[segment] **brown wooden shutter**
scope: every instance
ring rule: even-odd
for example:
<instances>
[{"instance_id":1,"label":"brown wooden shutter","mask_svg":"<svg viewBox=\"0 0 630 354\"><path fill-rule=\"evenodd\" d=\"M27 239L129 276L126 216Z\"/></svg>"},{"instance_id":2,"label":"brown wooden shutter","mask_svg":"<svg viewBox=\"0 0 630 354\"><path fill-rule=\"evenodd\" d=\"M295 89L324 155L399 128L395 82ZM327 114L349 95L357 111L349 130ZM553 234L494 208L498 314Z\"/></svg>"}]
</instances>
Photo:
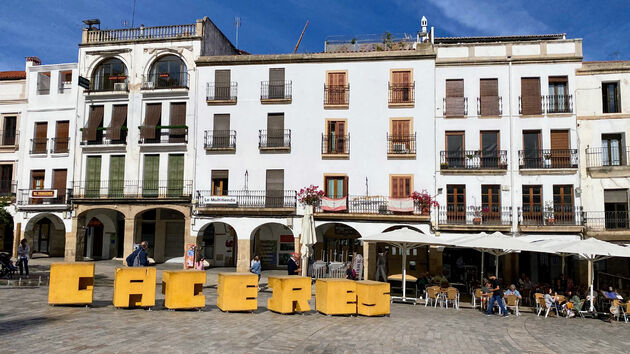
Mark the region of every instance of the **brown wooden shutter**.
<instances>
[{"instance_id":1,"label":"brown wooden shutter","mask_svg":"<svg viewBox=\"0 0 630 354\"><path fill-rule=\"evenodd\" d=\"M127 105L113 105L113 113L111 122L110 126L107 131L107 138L111 140L120 140L121 136L121 130L127 119Z\"/></svg>"},{"instance_id":2,"label":"brown wooden shutter","mask_svg":"<svg viewBox=\"0 0 630 354\"><path fill-rule=\"evenodd\" d=\"M348 178L349 177L345 176L343 178L343 196L346 197L348 196L348 188L349 190Z\"/></svg>"},{"instance_id":3,"label":"brown wooden shutter","mask_svg":"<svg viewBox=\"0 0 630 354\"><path fill-rule=\"evenodd\" d=\"M521 78L521 107L523 115L537 115L542 114L541 94L540 83L540 78Z\"/></svg>"},{"instance_id":4,"label":"brown wooden shutter","mask_svg":"<svg viewBox=\"0 0 630 354\"><path fill-rule=\"evenodd\" d=\"M399 193L399 177L391 177L391 189L392 189L391 193L391 197L398 197Z\"/></svg>"},{"instance_id":5,"label":"brown wooden shutter","mask_svg":"<svg viewBox=\"0 0 630 354\"><path fill-rule=\"evenodd\" d=\"M283 68L270 68L269 71L269 80L271 84L271 82L278 83L284 83L285 79L285 69Z\"/></svg>"},{"instance_id":6,"label":"brown wooden shutter","mask_svg":"<svg viewBox=\"0 0 630 354\"><path fill-rule=\"evenodd\" d=\"M228 114L215 114L214 117L213 128L215 136L217 133L217 131L221 131L222 134L229 134L228 132L230 129L230 115Z\"/></svg>"},{"instance_id":7,"label":"brown wooden shutter","mask_svg":"<svg viewBox=\"0 0 630 354\"><path fill-rule=\"evenodd\" d=\"M145 121L141 128L140 134L143 139L156 139L156 128L161 118L161 102L156 104L147 104L146 107Z\"/></svg>"},{"instance_id":8,"label":"brown wooden shutter","mask_svg":"<svg viewBox=\"0 0 630 354\"><path fill-rule=\"evenodd\" d=\"M480 111L481 115L497 116L501 113L499 112L498 91L498 79L480 79Z\"/></svg>"},{"instance_id":9,"label":"brown wooden shutter","mask_svg":"<svg viewBox=\"0 0 630 354\"><path fill-rule=\"evenodd\" d=\"M462 79L457 79L455 80L446 80L446 97L463 97L464 95L464 80Z\"/></svg>"},{"instance_id":10,"label":"brown wooden shutter","mask_svg":"<svg viewBox=\"0 0 630 354\"><path fill-rule=\"evenodd\" d=\"M69 121L58 121L56 124L56 133L55 138L60 139L68 138L69 134Z\"/></svg>"},{"instance_id":11,"label":"brown wooden shutter","mask_svg":"<svg viewBox=\"0 0 630 354\"><path fill-rule=\"evenodd\" d=\"M53 189L56 189L59 200L66 199L61 196L65 196L66 192L67 174L67 170L65 169L55 169L57 170L53 170Z\"/></svg>"},{"instance_id":12,"label":"brown wooden shutter","mask_svg":"<svg viewBox=\"0 0 630 354\"><path fill-rule=\"evenodd\" d=\"M446 114L449 116L465 116L464 95L464 79L455 79L453 80L446 80Z\"/></svg>"},{"instance_id":13,"label":"brown wooden shutter","mask_svg":"<svg viewBox=\"0 0 630 354\"><path fill-rule=\"evenodd\" d=\"M409 84L410 82L410 71L406 70L407 71L393 71L392 74L392 83L398 85L402 85Z\"/></svg>"},{"instance_id":14,"label":"brown wooden shutter","mask_svg":"<svg viewBox=\"0 0 630 354\"><path fill-rule=\"evenodd\" d=\"M229 88L231 78L230 71L231 70L216 70L215 73L215 84L218 86L223 87L228 86Z\"/></svg>"},{"instance_id":15,"label":"brown wooden shutter","mask_svg":"<svg viewBox=\"0 0 630 354\"><path fill-rule=\"evenodd\" d=\"M97 132L98 127L101 126L103 120L104 114L104 106L90 106L90 113L88 119L87 126L83 130L82 137L84 141L92 141L96 140Z\"/></svg>"},{"instance_id":16,"label":"brown wooden shutter","mask_svg":"<svg viewBox=\"0 0 630 354\"><path fill-rule=\"evenodd\" d=\"M170 108L170 126L186 126L186 102L178 102L176 103L171 103ZM183 135L187 132L182 127L177 129L171 129L169 134L176 135Z\"/></svg>"},{"instance_id":17,"label":"brown wooden shutter","mask_svg":"<svg viewBox=\"0 0 630 354\"><path fill-rule=\"evenodd\" d=\"M31 173L31 183L32 189L43 189L43 185L45 177L45 170L32 170Z\"/></svg>"},{"instance_id":18,"label":"brown wooden shutter","mask_svg":"<svg viewBox=\"0 0 630 354\"><path fill-rule=\"evenodd\" d=\"M346 84L346 73L344 72L335 72L331 73L328 73L328 84L332 86L345 86Z\"/></svg>"},{"instance_id":19,"label":"brown wooden shutter","mask_svg":"<svg viewBox=\"0 0 630 354\"><path fill-rule=\"evenodd\" d=\"M569 130L551 130L551 150L569 150Z\"/></svg>"},{"instance_id":20,"label":"brown wooden shutter","mask_svg":"<svg viewBox=\"0 0 630 354\"><path fill-rule=\"evenodd\" d=\"M408 120L393 120L392 123L392 135L399 138L404 137L408 137L410 134L410 121Z\"/></svg>"}]
</instances>

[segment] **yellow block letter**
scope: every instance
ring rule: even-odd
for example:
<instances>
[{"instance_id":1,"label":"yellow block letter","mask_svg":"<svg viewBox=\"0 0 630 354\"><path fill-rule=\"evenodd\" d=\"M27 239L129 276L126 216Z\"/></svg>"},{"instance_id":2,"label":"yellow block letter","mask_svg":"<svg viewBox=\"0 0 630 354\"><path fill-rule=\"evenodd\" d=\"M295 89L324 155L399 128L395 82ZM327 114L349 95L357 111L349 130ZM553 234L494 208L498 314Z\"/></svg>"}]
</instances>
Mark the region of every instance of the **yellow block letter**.
<instances>
[{"instance_id":1,"label":"yellow block letter","mask_svg":"<svg viewBox=\"0 0 630 354\"><path fill-rule=\"evenodd\" d=\"M370 316L390 315L390 284L388 283L365 280L356 282L357 290L357 313L361 315Z\"/></svg>"},{"instance_id":2,"label":"yellow block letter","mask_svg":"<svg viewBox=\"0 0 630 354\"><path fill-rule=\"evenodd\" d=\"M50 269L49 294L48 303L52 305L65 304L91 304L93 300L94 273L95 267L94 263L52 263Z\"/></svg>"},{"instance_id":3,"label":"yellow block letter","mask_svg":"<svg viewBox=\"0 0 630 354\"><path fill-rule=\"evenodd\" d=\"M156 269L149 267L131 267L129 268L116 268L115 272L114 289L113 305L120 308L131 307L150 307L155 305Z\"/></svg>"},{"instance_id":4,"label":"yellow block letter","mask_svg":"<svg viewBox=\"0 0 630 354\"><path fill-rule=\"evenodd\" d=\"M162 278L162 292L165 296L164 306L169 309L182 309L201 308L205 307L205 297L203 294L203 286L206 282L206 271L163 271Z\"/></svg>"},{"instance_id":5,"label":"yellow block letter","mask_svg":"<svg viewBox=\"0 0 630 354\"><path fill-rule=\"evenodd\" d=\"M347 279L327 278L325 279L317 279L316 284L316 310L327 315L341 315L356 314L357 309L356 304L357 299L356 288L356 282Z\"/></svg>"},{"instance_id":6,"label":"yellow block letter","mask_svg":"<svg viewBox=\"0 0 630 354\"><path fill-rule=\"evenodd\" d=\"M273 289L272 297L268 301L268 309L275 312L286 314L296 312L303 312L310 311L310 307L307 301L311 299L311 278L299 276L290 276L277 276L269 277L268 285Z\"/></svg>"},{"instance_id":7,"label":"yellow block letter","mask_svg":"<svg viewBox=\"0 0 630 354\"><path fill-rule=\"evenodd\" d=\"M218 288L217 307L223 311L255 311L257 308L258 284L258 275L251 273L219 273L218 280Z\"/></svg>"}]
</instances>

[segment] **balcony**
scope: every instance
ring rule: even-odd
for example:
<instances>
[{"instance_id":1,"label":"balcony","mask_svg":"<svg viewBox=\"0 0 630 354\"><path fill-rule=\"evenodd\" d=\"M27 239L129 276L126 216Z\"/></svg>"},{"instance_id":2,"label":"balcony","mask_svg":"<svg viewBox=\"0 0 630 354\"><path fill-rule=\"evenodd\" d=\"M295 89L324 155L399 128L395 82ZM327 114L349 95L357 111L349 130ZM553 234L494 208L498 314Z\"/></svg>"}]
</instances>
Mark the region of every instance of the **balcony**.
<instances>
[{"instance_id":1,"label":"balcony","mask_svg":"<svg viewBox=\"0 0 630 354\"><path fill-rule=\"evenodd\" d=\"M616 236L618 240L626 240L627 236L630 231L630 213L627 211L597 211L595 212L585 212L585 222L586 230L589 235L596 236L600 239L610 240L614 241Z\"/></svg>"},{"instance_id":2,"label":"balcony","mask_svg":"<svg viewBox=\"0 0 630 354\"><path fill-rule=\"evenodd\" d=\"M326 208L321 204L316 205L314 210L316 219L339 220L346 220L350 219L365 220L399 220L430 221L430 213L426 212L424 214L418 205L414 204L412 211L405 212L395 211L396 209L390 202L391 197L383 196L350 195L337 200L342 206L342 211L338 208L334 211L323 210Z\"/></svg>"},{"instance_id":3,"label":"balcony","mask_svg":"<svg viewBox=\"0 0 630 354\"><path fill-rule=\"evenodd\" d=\"M324 84L324 108L338 109L349 108L349 84L345 85L328 85Z\"/></svg>"},{"instance_id":4,"label":"balcony","mask_svg":"<svg viewBox=\"0 0 630 354\"><path fill-rule=\"evenodd\" d=\"M260 99L262 104L270 104L291 103L292 99L292 81L261 81L261 95Z\"/></svg>"},{"instance_id":5,"label":"balcony","mask_svg":"<svg viewBox=\"0 0 630 354\"><path fill-rule=\"evenodd\" d=\"M477 115L481 117L498 117L502 116L503 112L502 107L502 96L482 96L477 98Z\"/></svg>"},{"instance_id":6,"label":"balcony","mask_svg":"<svg viewBox=\"0 0 630 354\"><path fill-rule=\"evenodd\" d=\"M289 151L291 147L291 129L271 129L269 130L259 130L259 149L262 151L271 151L275 150L280 151Z\"/></svg>"},{"instance_id":7,"label":"balcony","mask_svg":"<svg viewBox=\"0 0 630 354\"><path fill-rule=\"evenodd\" d=\"M160 26L152 27L146 27L142 26L138 28L117 29L105 30L93 29L85 31L82 43L94 44L99 43L110 43L147 40L154 41L158 39L173 39L192 38L196 36L201 36L201 33L197 34L197 28L196 24L185 24L183 25Z\"/></svg>"},{"instance_id":8,"label":"balcony","mask_svg":"<svg viewBox=\"0 0 630 354\"><path fill-rule=\"evenodd\" d=\"M192 180L107 180L105 181L77 181L73 182L73 187L71 191L71 198L74 200L101 200L104 202L109 202L113 199L123 200L128 199L135 201L147 199L147 200L164 199L182 199L189 200L192 196Z\"/></svg>"},{"instance_id":9,"label":"balcony","mask_svg":"<svg viewBox=\"0 0 630 354\"><path fill-rule=\"evenodd\" d=\"M534 169L577 169L578 163L578 153L577 149L543 149L539 150L519 150L519 167L521 170Z\"/></svg>"},{"instance_id":10,"label":"balcony","mask_svg":"<svg viewBox=\"0 0 630 354\"><path fill-rule=\"evenodd\" d=\"M188 135L188 126L146 126L142 126L138 126L141 132L141 136L139 142L141 144L186 144ZM147 137L142 137L145 133ZM156 132L154 134L150 133L154 131Z\"/></svg>"},{"instance_id":11,"label":"balcony","mask_svg":"<svg viewBox=\"0 0 630 354\"><path fill-rule=\"evenodd\" d=\"M142 86L142 90L167 89L176 89L180 88L187 89L189 88L189 76L188 72L166 72L164 73L153 73L148 76L143 76Z\"/></svg>"},{"instance_id":12,"label":"balcony","mask_svg":"<svg viewBox=\"0 0 630 354\"><path fill-rule=\"evenodd\" d=\"M225 83L216 83L212 82L207 84L206 97L207 104L214 105L233 105L237 103L237 82Z\"/></svg>"},{"instance_id":13,"label":"balcony","mask_svg":"<svg viewBox=\"0 0 630 354\"><path fill-rule=\"evenodd\" d=\"M68 137L64 137L66 138L52 138L51 140L52 144L51 151L49 151L53 154L68 154L69 152L69 144L70 138Z\"/></svg>"},{"instance_id":14,"label":"balcony","mask_svg":"<svg viewBox=\"0 0 630 354\"><path fill-rule=\"evenodd\" d=\"M525 97L525 102L523 102L523 97L519 95L519 114L527 116L530 115L537 115L539 116L543 114L544 109L544 101L545 101L543 96L538 96L531 98Z\"/></svg>"},{"instance_id":15,"label":"balcony","mask_svg":"<svg viewBox=\"0 0 630 354\"><path fill-rule=\"evenodd\" d=\"M590 148L590 147L586 149L587 171L591 177L596 178L630 177L630 146L624 147L622 146L612 147Z\"/></svg>"},{"instance_id":16,"label":"balcony","mask_svg":"<svg viewBox=\"0 0 630 354\"><path fill-rule=\"evenodd\" d=\"M465 231L466 230L473 230L510 231L512 223L512 208L495 206L489 207L460 207L449 205L445 207L443 206L438 208L438 224L440 229Z\"/></svg>"},{"instance_id":17,"label":"balcony","mask_svg":"<svg viewBox=\"0 0 630 354\"><path fill-rule=\"evenodd\" d=\"M349 155L349 148L350 140L349 135L322 134L321 151L323 158L347 158Z\"/></svg>"},{"instance_id":18,"label":"balcony","mask_svg":"<svg viewBox=\"0 0 630 354\"><path fill-rule=\"evenodd\" d=\"M468 101L467 97L444 97L443 100L443 107L444 117L449 118L462 118L468 116Z\"/></svg>"},{"instance_id":19,"label":"balcony","mask_svg":"<svg viewBox=\"0 0 630 354\"><path fill-rule=\"evenodd\" d=\"M47 152L48 138L33 138L32 140L31 138L30 150L30 154L33 155L47 155Z\"/></svg>"},{"instance_id":20,"label":"balcony","mask_svg":"<svg viewBox=\"0 0 630 354\"><path fill-rule=\"evenodd\" d=\"M70 190L46 189L21 189L18 191L17 202L18 207L28 207L30 206L34 208L57 208L62 204L64 209L69 203L69 199L67 198L70 194Z\"/></svg>"},{"instance_id":21,"label":"balcony","mask_svg":"<svg viewBox=\"0 0 630 354\"><path fill-rule=\"evenodd\" d=\"M546 210L541 206L528 206L523 208L518 207L520 229L525 232L532 231L577 232L581 232L584 224L584 213L580 207L570 206L555 206L551 209Z\"/></svg>"},{"instance_id":22,"label":"balcony","mask_svg":"<svg viewBox=\"0 0 630 354\"><path fill-rule=\"evenodd\" d=\"M416 152L416 133L409 135L390 135L389 132L386 136L387 140L387 150L388 158L415 158Z\"/></svg>"},{"instance_id":23,"label":"balcony","mask_svg":"<svg viewBox=\"0 0 630 354\"><path fill-rule=\"evenodd\" d=\"M11 152L17 150L19 146L19 131L13 130L0 130L0 152Z\"/></svg>"},{"instance_id":24,"label":"balcony","mask_svg":"<svg viewBox=\"0 0 630 354\"><path fill-rule=\"evenodd\" d=\"M295 213L297 201L297 192L294 190L231 190L221 191L219 195L215 195L209 190L197 191L196 206L200 213L208 212L213 215L222 214L236 214L243 213L266 214L283 213L290 214Z\"/></svg>"},{"instance_id":25,"label":"balcony","mask_svg":"<svg viewBox=\"0 0 630 354\"><path fill-rule=\"evenodd\" d=\"M9 180L0 180L0 200L3 199L6 201L9 201L6 199L13 201L15 198L17 190L17 181Z\"/></svg>"},{"instance_id":26,"label":"balcony","mask_svg":"<svg viewBox=\"0 0 630 354\"><path fill-rule=\"evenodd\" d=\"M127 143L128 128L125 126L121 126L120 138L113 140L107 137L107 134L103 134L110 128L102 127L97 128L97 132L96 139L92 140L82 140L80 143L81 146L99 146L103 145L107 146L122 145L126 145ZM82 128L81 131L84 129L86 128Z\"/></svg>"},{"instance_id":27,"label":"balcony","mask_svg":"<svg viewBox=\"0 0 630 354\"><path fill-rule=\"evenodd\" d=\"M491 171L503 173L507 170L508 158L507 150L492 151L474 150L468 150L464 151L440 151L440 169L443 174L452 171L470 171L474 174L474 171Z\"/></svg>"},{"instance_id":28,"label":"balcony","mask_svg":"<svg viewBox=\"0 0 630 354\"><path fill-rule=\"evenodd\" d=\"M390 107L413 107L415 102L415 82L409 83L391 83L391 81L388 85L389 96L388 97L388 103Z\"/></svg>"},{"instance_id":29,"label":"balcony","mask_svg":"<svg viewBox=\"0 0 630 354\"><path fill-rule=\"evenodd\" d=\"M235 151L236 147L236 130L209 130L205 131L204 140L204 146L205 150L210 151Z\"/></svg>"},{"instance_id":30,"label":"balcony","mask_svg":"<svg viewBox=\"0 0 630 354\"><path fill-rule=\"evenodd\" d=\"M546 112L549 114L566 113L573 113L573 108L572 95L545 95L546 108Z\"/></svg>"},{"instance_id":31,"label":"balcony","mask_svg":"<svg viewBox=\"0 0 630 354\"><path fill-rule=\"evenodd\" d=\"M128 92L128 79L126 74L120 73L122 74L108 75L93 75L88 92L118 92L127 96Z\"/></svg>"}]
</instances>

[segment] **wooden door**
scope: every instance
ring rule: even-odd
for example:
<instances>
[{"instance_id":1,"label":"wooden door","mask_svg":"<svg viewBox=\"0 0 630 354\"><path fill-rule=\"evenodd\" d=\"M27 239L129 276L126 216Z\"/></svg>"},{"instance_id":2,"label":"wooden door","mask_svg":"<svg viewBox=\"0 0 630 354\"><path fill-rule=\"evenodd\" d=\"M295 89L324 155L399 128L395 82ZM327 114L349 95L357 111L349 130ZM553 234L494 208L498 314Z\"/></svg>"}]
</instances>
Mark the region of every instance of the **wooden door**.
<instances>
[{"instance_id":1,"label":"wooden door","mask_svg":"<svg viewBox=\"0 0 630 354\"><path fill-rule=\"evenodd\" d=\"M332 176L325 178L325 193L326 197L333 199L339 199L348 196L348 186L347 182L349 177L343 176Z\"/></svg>"},{"instance_id":2,"label":"wooden door","mask_svg":"<svg viewBox=\"0 0 630 354\"><path fill-rule=\"evenodd\" d=\"M33 190L37 190L44 189L45 175L45 170L35 170L31 171L31 189ZM30 204L40 204L42 203L42 199L40 198L31 198L30 200Z\"/></svg>"},{"instance_id":3,"label":"wooden door","mask_svg":"<svg viewBox=\"0 0 630 354\"><path fill-rule=\"evenodd\" d=\"M88 156L86 163L86 172L85 191L86 197L91 198L100 198L101 178L101 163L102 159L101 156Z\"/></svg>"},{"instance_id":4,"label":"wooden door","mask_svg":"<svg viewBox=\"0 0 630 354\"><path fill-rule=\"evenodd\" d=\"M57 189L57 202L54 204L64 204L66 199L67 177L67 169L54 169L53 172L53 189Z\"/></svg>"},{"instance_id":5,"label":"wooden door","mask_svg":"<svg viewBox=\"0 0 630 354\"><path fill-rule=\"evenodd\" d=\"M328 121L327 134L327 153L332 154L338 153L339 154L347 153L346 148L346 142L345 121Z\"/></svg>"},{"instance_id":6,"label":"wooden door","mask_svg":"<svg viewBox=\"0 0 630 354\"><path fill-rule=\"evenodd\" d=\"M125 155L116 155L110 157L109 179L108 194L110 198L122 198L124 195L124 189L125 181L124 183L125 165Z\"/></svg>"},{"instance_id":7,"label":"wooden door","mask_svg":"<svg viewBox=\"0 0 630 354\"><path fill-rule=\"evenodd\" d=\"M521 111L523 115L538 115L542 114L542 103L540 83L540 78L536 77L534 78L521 78Z\"/></svg>"},{"instance_id":8,"label":"wooden door","mask_svg":"<svg viewBox=\"0 0 630 354\"><path fill-rule=\"evenodd\" d=\"M413 148L412 144L412 140L411 127L410 120L406 119L403 120L397 119L391 121L391 132L392 136L390 140L391 145L389 150L395 152L410 152Z\"/></svg>"},{"instance_id":9,"label":"wooden door","mask_svg":"<svg viewBox=\"0 0 630 354\"><path fill-rule=\"evenodd\" d=\"M392 72L391 102L396 103L400 103L411 102L412 100L411 89L412 91L411 80L411 72L408 70L397 70Z\"/></svg>"},{"instance_id":10,"label":"wooden door","mask_svg":"<svg viewBox=\"0 0 630 354\"><path fill-rule=\"evenodd\" d=\"M267 147L284 147L284 114L280 113L269 113L267 120Z\"/></svg>"},{"instance_id":11,"label":"wooden door","mask_svg":"<svg viewBox=\"0 0 630 354\"><path fill-rule=\"evenodd\" d=\"M159 192L159 155L145 155L144 158L143 172L143 176L142 197L157 197Z\"/></svg>"},{"instance_id":12,"label":"wooden door","mask_svg":"<svg viewBox=\"0 0 630 354\"><path fill-rule=\"evenodd\" d=\"M464 132L446 132L446 161L445 161L448 165L448 167L463 167L465 160L465 137Z\"/></svg>"},{"instance_id":13,"label":"wooden door","mask_svg":"<svg viewBox=\"0 0 630 354\"><path fill-rule=\"evenodd\" d=\"M567 168L571 167L571 157L569 149L569 130L551 130L551 148L550 155L551 167L558 168Z\"/></svg>"},{"instance_id":14,"label":"wooden door","mask_svg":"<svg viewBox=\"0 0 630 354\"><path fill-rule=\"evenodd\" d=\"M212 137L212 148L226 148L230 147L230 114L215 114L214 117Z\"/></svg>"},{"instance_id":15,"label":"wooden door","mask_svg":"<svg viewBox=\"0 0 630 354\"><path fill-rule=\"evenodd\" d=\"M335 105L336 104L347 104L346 95L346 88L347 84L345 72L329 72L328 75L328 97L327 103Z\"/></svg>"},{"instance_id":16,"label":"wooden door","mask_svg":"<svg viewBox=\"0 0 630 354\"><path fill-rule=\"evenodd\" d=\"M522 193L522 212L523 222L527 224L537 224L541 225L543 217L542 198L542 186L538 185L524 185Z\"/></svg>"},{"instance_id":17,"label":"wooden door","mask_svg":"<svg viewBox=\"0 0 630 354\"><path fill-rule=\"evenodd\" d=\"M447 220L451 223L466 223L466 185L447 185Z\"/></svg>"},{"instance_id":18,"label":"wooden door","mask_svg":"<svg viewBox=\"0 0 630 354\"><path fill-rule=\"evenodd\" d=\"M230 70L215 70L215 80L214 95L216 100L227 100L231 99L231 74Z\"/></svg>"},{"instance_id":19,"label":"wooden door","mask_svg":"<svg viewBox=\"0 0 630 354\"><path fill-rule=\"evenodd\" d=\"M56 126L55 143L53 147L55 153L68 153L69 149L69 121L57 121Z\"/></svg>"},{"instance_id":20,"label":"wooden door","mask_svg":"<svg viewBox=\"0 0 630 354\"><path fill-rule=\"evenodd\" d=\"M275 207L279 208L284 206L284 170L279 169L275 170L266 170L266 190L265 205L268 207Z\"/></svg>"},{"instance_id":21,"label":"wooden door","mask_svg":"<svg viewBox=\"0 0 630 354\"><path fill-rule=\"evenodd\" d=\"M499 116L500 112L498 90L498 79L494 78L490 79L480 79L480 94L479 105L480 103L479 111L480 115L485 116Z\"/></svg>"},{"instance_id":22,"label":"wooden door","mask_svg":"<svg viewBox=\"0 0 630 354\"><path fill-rule=\"evenodd\" d=\"M484 223L493 223L500 224L502 219L501 196L501 185L482 185L482 217Z\"/></svg>"},{"instance_id":23,"label":"wooden door","mask_svg":"<svg viewBox=\"0 0 630 354\"><path fill-rule=\"evenodd\" d=\"M35 124L35 135L33 141L33 154L45 154L47 147L47 122L39 122Z\"/></svg>"},{"instance_id":24,"label":"wooden door","mask_svg":"<svg viewBox=\"0 0 630 354\"><path fill-rule=\"evenodd\" d=\"M553 211L554 222L562 224L573 224L575 219L575 212L573 194L573 185L554 185L553 187L554 213Z\"/></svg>"},{"instance_id":25,"label":"wooden door","mask_svg":"<svg viewBox=\"0 0 630 354\"><path fill-rule=\"evenodd\" d=\"M411 176L392 176L390 181L391 185L391 191L390 195L394 198L407 198L412 194L412 189Z\"/></svg>"}]
</instances>

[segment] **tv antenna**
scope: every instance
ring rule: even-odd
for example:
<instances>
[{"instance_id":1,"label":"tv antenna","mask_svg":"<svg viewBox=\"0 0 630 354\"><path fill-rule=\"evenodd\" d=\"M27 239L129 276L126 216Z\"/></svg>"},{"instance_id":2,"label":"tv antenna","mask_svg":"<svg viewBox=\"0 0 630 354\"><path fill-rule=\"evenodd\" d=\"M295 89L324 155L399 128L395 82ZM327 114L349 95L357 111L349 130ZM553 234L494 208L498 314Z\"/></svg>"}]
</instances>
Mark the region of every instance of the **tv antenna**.
<instances>
[{"instance_id":1,"label":"tv antenna","mask_svg":"<svg viewBox=\"0 0 630 354\"><path fill-rule=\"evenodd\" d=\"M236 38L235 42L237 50L239 47L239 43L238 45L239 39L239 28L241 25L241 18L239 17L235 17L234 24L236 32Z\"/></svg>"},{"instance_id":2,"label":"tv antenna","mask_svg":"<svg viewBox=\"0 0 630 354\"><path fill-rule=\"evenodd\" d=\"M135 27L134 26L135 14L136 4L136 0L134 0L133 3L132 19L131 28Z\"/></svg>"}]
</instances>

